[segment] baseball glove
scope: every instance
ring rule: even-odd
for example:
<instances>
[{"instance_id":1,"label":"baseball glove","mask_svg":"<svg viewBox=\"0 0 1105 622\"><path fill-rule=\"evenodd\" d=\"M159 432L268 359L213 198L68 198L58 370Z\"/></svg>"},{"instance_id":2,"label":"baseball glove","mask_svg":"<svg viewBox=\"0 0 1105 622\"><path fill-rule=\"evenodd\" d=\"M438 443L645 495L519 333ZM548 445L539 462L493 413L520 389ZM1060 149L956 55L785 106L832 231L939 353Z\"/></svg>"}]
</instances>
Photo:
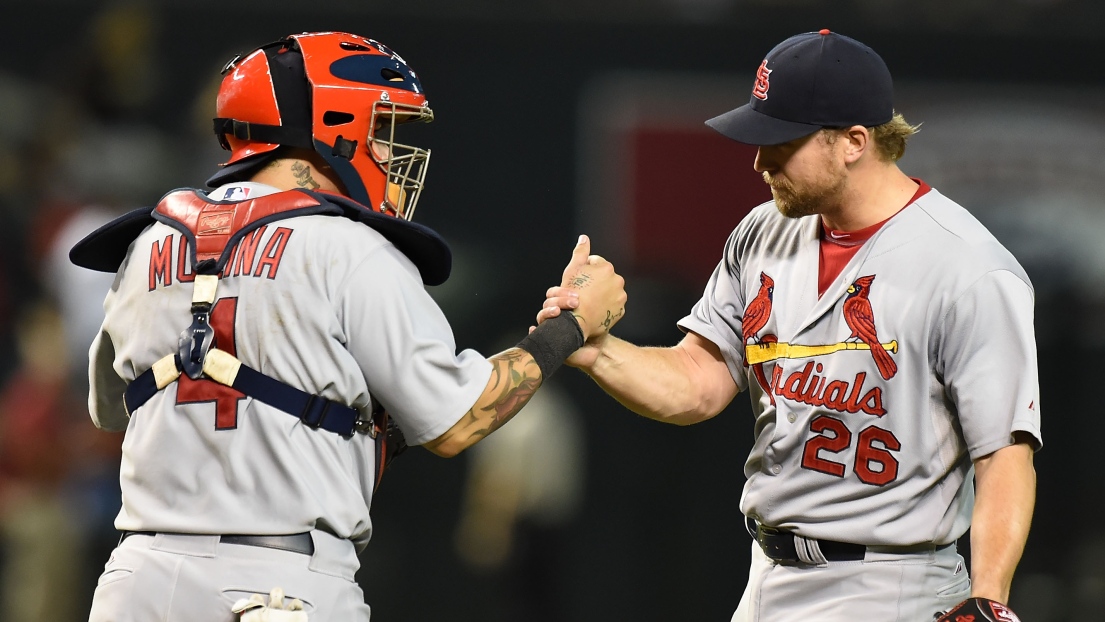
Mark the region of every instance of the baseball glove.
<instances>
[{"instance_id":1,"label":"baseball glove","mask_svg":"<svg viewBox=\"0 0 1105 622\"><path fill-rule=\"evenodd\" d=\"M376 478L374 486L374 492L379 485L385 471L393 460L408 448L402 431L388 413L380 406L374 408L372 423L372 433L375 440L376 460Z\"/></svg>"},{"instance_id":2,"label":"baseball glove","mask_svg":"<svg viewBox=\"0 0 1105 622\"><path fill-rule=\"evenodd\" d=\"M968 599L960 603L938 618L935 622L1021 622L1019 618L1011 609L1000 603L989 599L976 597Z\"/></svg>"},{"instance_id":3,"label":"baseball glove","mask_svg":"<svg viewBox=\"0 0 1105 622\"><path fill-rule=\"evenodd\" d=\"M282 588L276 587L271 590L269 604L265 603L264 596L255 593L248 599L241 599L234 604L232 612L238 615L240 622L308 622L308 618L302 603L299 599L293 599L285 605L284 599L285 594Z\"/></svg>"}]
</instances>

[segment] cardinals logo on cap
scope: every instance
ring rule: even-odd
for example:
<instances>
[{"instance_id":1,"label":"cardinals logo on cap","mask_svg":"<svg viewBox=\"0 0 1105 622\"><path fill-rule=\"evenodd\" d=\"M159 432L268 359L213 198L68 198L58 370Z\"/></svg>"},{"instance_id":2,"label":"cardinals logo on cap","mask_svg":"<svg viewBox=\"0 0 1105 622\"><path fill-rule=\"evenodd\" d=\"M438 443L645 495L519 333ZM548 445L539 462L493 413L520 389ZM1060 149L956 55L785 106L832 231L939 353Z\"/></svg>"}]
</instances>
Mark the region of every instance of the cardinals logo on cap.
<instances>
[{"instance_id":1,"label":"cardinals logo on cap","mask_svg":"<svg viewBox=\"0 0 1105 622\"><path fill-rule=\"evenodd\" d=\"M757 71L756 80L753 91L753 96L761 100L766 100L768 96L768 91L770 87L769 76L773 70L767 68L767 58L761 64Z\"/></svg>"}]
</instances>

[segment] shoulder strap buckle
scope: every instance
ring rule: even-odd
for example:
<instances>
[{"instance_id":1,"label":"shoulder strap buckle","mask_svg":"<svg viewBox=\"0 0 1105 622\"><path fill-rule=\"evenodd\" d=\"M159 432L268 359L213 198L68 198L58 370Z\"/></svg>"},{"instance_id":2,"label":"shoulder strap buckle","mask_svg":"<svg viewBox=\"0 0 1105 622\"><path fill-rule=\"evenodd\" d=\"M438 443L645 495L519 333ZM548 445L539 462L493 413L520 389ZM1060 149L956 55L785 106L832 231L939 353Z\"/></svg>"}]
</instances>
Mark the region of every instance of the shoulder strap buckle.
<instances>
[{"instance_id":1,"label":"shoulder strap buckle","mask_svg":"<svg viewBox=\"0 0 1105 622\"><path fill-rule=\"evenodd\" d=\"M214 331L210 324L210 314L216 294L218 283L218 274L207 274L207 269L215 266L212 260L205 260L202 271L200 265L197 265L197 272L204 272L196 276L193 287L193 299L191 307L193 323L181 333L178 342L181 370L193 380L199 380L203 375L204 360L214 341Z\"/></svg>"},{"instance_id":2,"label":"shoulder strap buckle","mask_svg":"<svg viewBox=\"0 0 1105 622\"><path fill-rule=\"evenodd\" d=\"M193 304L193 322L181 334L178 341L179 349L179 356L183 373L193 380L200 380L203 376L203 362L214 341L214 331L209 322L210 305Z\"/></svg>"}]
</instances>

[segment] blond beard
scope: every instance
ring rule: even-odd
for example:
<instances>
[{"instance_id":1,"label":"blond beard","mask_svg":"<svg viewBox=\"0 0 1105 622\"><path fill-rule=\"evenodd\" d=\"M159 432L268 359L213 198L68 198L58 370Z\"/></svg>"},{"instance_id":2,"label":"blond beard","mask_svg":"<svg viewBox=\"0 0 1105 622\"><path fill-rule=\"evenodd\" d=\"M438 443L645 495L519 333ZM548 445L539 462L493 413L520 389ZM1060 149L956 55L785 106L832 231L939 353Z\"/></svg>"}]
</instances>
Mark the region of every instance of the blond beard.
<instances>
[{"instance_id":1,"label":"blond beard","mask_svg":"<svg viewBox=\"0 0 1105 622\"><path fill-rule=\"evenodd\" d=\"M777 208L786 218L800 218L805 216L824 213L838 206L846 184L846 176L841 172L827 172L805 188L797 189L792 182L765 171L762 176L770 188Z\"/></svg>"}]
</instances>

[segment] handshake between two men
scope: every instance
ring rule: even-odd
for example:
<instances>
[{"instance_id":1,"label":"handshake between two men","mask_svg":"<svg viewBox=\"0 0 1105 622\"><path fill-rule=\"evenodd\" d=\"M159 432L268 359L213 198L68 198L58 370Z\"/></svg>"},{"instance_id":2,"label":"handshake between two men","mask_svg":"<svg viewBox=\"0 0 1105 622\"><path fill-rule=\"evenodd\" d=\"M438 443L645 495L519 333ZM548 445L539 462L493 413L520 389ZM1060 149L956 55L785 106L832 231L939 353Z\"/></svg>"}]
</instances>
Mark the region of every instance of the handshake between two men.
<instances>
[{"instance_id":1,"label":"handshake between two men","mask_svg":"<svg viewBox=\"0 0 1105 622\"><path fill-rule=\"evenodd\" d=\"M588 236L581 234L568 264L563 271L561 285L548 288L542 308L536 318L539 326L562 315L562 310L569 311L583 337L583 346L562 362L585 370L594 365L611 328L624 316L627 297L624 287L624 278L617 273L611 263L600 255L591 254L591 245ZM531 335L536 327L530 327Z\"/></svg>"}]
</instances>

